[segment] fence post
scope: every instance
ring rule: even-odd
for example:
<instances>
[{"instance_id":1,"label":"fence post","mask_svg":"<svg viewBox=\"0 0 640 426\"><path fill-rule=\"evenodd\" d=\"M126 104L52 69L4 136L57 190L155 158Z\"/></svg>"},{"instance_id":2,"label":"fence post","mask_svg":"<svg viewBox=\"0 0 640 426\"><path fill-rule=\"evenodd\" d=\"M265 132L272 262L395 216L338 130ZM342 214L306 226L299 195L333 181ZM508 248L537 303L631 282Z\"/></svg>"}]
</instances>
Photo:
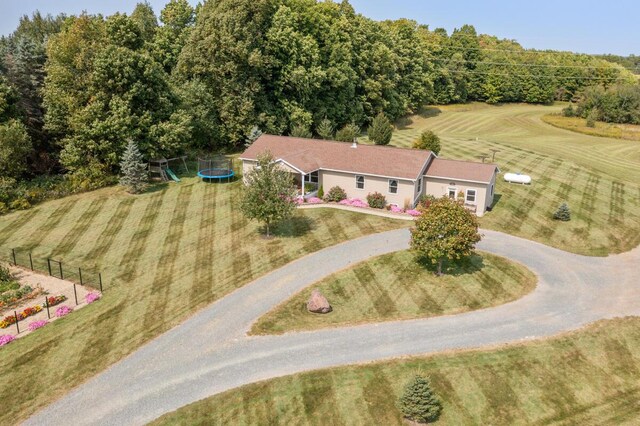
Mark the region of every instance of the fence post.
<instances>
[{"instance_id":1,"label":"fence post","mask_svg":"<svg viewBox=\"0 0 640 426\"><path fill-rule=\"evenodd\" d=\"M59 270L61 277L61 279L64 279L63 274L62 262L60 261L58 261L59 266Z\"/></svg>"},{"instance_id":2,"label":"fence post","mask_svg":"<svg viewBox=\"0 0 640 426\"><path fill-rule=\"evenodd\" d=\"M48 297L45 297L45 303L47 311L48 319L52 318L50 316L50 315L48 299Z\"/></svg>"},{"instance_id":3,"label":"fence post","mask_svg":"<svg viewBox=\"0 0 640 426\"><path fill-rule=\"evenodd\" d=\"M29 255L30 267L32 271L34 270L33 265L33 261L31 252L29 252Z\"/></svg>"},{"instance_id":4,"label":"fence post","mask_svg":"<svg viewBox=\"0 0 640 426\"><path fill-rule=\"evenodd\" d=\"M79 276L80 284L83 285L83 281L82 276L81 268L78 268L79 274Z\"/></svg>"},{"instance_id":5,"label":"fence post","mask_svg":"<svg viewBox=\"0 0 640 426\"><path fill-rule=\"evenodd\" d=\"M19 322L17 314L17 311L14 310L14 314L16 321L16 323L17 333L20 334L19 324L18 324Z\"/></svg>"},{"instance_id":6,"label":"fence post","mask_svg":"<svg viewBox=\"0 0 640 426\"><path fill-rule=\"evenodd\" d=\"M103 290L103 285L102 280L101 273L97 274L99 275L99 281L100 291L102 294Z\"/></svg>"},{"instance_id":7,"label":"fence post","mask_svg":"<svg viewBox=\"0 0 640 426\"><path fill-rule=\"evenodd\" d=\"M16 256L15 249L12 249L12 254L14 266L17 266Z\"/></svg>"},{"instance_id":8,"label":"fence post","mask_svg":"<svg viewBox=\"0 0 640 426\"><path fill-rule=\"evenodd\" d=\"M74 282L73 286L75 301L77 307L78 304L77 293L76 289L76 285Z\"/></svg>"},{"instance_id":9,"label":"fence post","mask_svg":"<svg viewBox=\"0 0 640 426\"><path fill-rule=\"evenodd\" d=\"M52 273L50 260L48 257L47 260L49 274L51 277Z\"/></svg>"}]
</instances>

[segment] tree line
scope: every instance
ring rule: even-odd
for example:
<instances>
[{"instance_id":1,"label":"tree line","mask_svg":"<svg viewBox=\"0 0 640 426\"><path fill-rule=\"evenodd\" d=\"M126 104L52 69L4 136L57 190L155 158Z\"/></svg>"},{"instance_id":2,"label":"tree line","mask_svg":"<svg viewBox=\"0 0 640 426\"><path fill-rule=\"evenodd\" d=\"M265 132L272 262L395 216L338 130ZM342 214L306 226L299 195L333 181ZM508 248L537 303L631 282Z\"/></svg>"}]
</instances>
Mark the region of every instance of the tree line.
<instances>
[{"instance_id":1,"label":"tree line","mask_svg":"<svg viewBox=\"0 0 640 426\"><path fill-rule=\"evenodd\" d=\"M635 77L623 67L601 58L564 52L527 50L514 41L478 34L470 24L448 33L407 19L378 22L357 14L348 2L304 0L212 0L194 8L185 0L170 0L157 17L148 2L138 4L132 14L60 16L32 15L21 19L15 33L0 40L0 176L19 180L45 174L64 173L73 188L87 189L113 182L128 140L133 139L146 159L197 150L210 152L240 148L255 127L271 133L348 138L383 113L390 121L417 111L424 105L474 101L545 103L573 98L589 85L608 87L621 83L635 83Z\"/></svg>"}]
</instances>

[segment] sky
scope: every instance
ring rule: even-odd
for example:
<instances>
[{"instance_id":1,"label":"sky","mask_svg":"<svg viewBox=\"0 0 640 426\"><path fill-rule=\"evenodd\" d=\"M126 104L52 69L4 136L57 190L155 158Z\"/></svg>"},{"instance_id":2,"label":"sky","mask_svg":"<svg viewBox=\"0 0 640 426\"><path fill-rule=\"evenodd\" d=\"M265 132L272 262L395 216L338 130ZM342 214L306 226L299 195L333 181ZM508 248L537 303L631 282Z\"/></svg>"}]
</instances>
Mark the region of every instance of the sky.
<instances>
[{"instance_id":1,"label":"sky","mask_svg":"<svg viewBox=\"0 0 640 426\"><path fill-rule=\"evenodd\" d=\"M432 28L442 27L450 31L465 24L473 24L478 32L516 40L526 48L566 50L584 53L609 53L623 55L640 54L640 0L534 0L350 0L356 11L376 20L407 18L413 19ZM117 11L130 13L138 0L0 0L0 34L8 35L16 28L20 16L39 10L44 13L56 14L60 13L77 14L84 10L90 13L112 14ZM157 14L168 0L148 0ZM188 0L195 5L199 0Z\"/></svg>"}]
</instances>

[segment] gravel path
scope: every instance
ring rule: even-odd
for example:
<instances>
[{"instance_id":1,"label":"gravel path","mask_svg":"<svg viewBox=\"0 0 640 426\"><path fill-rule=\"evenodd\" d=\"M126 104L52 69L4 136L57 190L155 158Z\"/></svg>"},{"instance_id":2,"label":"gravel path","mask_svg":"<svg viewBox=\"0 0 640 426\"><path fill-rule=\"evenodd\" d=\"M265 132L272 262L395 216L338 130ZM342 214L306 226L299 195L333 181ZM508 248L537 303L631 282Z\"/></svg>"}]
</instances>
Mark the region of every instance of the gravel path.
<instances>
[{"instance_id":1,"label":"gravel path","mask_svg":"<svg viewBox=\"0 0 640 426\"><path fill-rule=\"evenodd\" d=\"M496 307L457 315L398 322L392 322L273 336L245 336L252 322L294 293L329 274L371 257L407 248L409 240L408 230L402 229L365 237L323 250L293 262L237 290L151 342L32 417L26 424L97 424L106 425L143 424L163 414L200 399L247 383L307 370L408 355L433 353L446 350L480 347L543 337L574 329L599 319L640 314L640 279L637 266L640 261L640 248L624 254L602 258L591 258L568 253L533 242L493 231L483 231L485 237L477 248L521 262L538 275L538 286L533 292L516 301Z\"/></svg>"}]
</instances>

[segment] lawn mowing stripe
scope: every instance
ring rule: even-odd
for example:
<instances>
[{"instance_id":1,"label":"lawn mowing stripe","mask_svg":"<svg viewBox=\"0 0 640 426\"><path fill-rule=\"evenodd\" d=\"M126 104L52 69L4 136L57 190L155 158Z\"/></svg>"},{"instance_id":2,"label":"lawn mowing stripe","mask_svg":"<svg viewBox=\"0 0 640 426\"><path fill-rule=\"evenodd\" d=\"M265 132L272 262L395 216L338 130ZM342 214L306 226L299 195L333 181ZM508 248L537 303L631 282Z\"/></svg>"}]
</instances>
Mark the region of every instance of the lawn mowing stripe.
<instances>
[{"instance_id":1,"label":"lawn mowing stripe","mask_svg":"<svg viewBox=\"0 0 640 426\"><path fill-rule=\"evenodd\" d=\"M194 278L189 297L191 306L197 306L202 299L206 300L212 291L214 286L213 270L209 265L213 262L213 258L215 254L217 225L216 222L216 212L217 208L216 203L218 195L218 185L208 185L204 191L199 230L197 242L196 259Z\"/></svg>"},{"instance_id":2,"label":"lawn mowing stripe","mask_svg":"<svg viewBox=\"0 0 640 426\"><path fill-rule=\"evenodd\" d=\"M106 352L110 350L114 338L118 331L117 325L121 315L125 307L125 303L121 301L117 305L105 310L95 318L95 323L99 329L86 340L81 351L81 355L77 365L89 366L92 365L100 365L100 358L104 357ZM88 371L93 371L91 367Z\"/></svg>"},{"instance_id":3,"label":"lawn mowing stripe","mask_svg":"<svg viewBox=\"0 0 640 426\"><path fill-rule=\"evenodd\" d=\"M636 360L626 344L618 339L609 338L605 340L603 347L606 355L608 371L618 376L625 376L632 377L636 381L640 373L636 365Z\"/></svg>"},{"instance_id":4,"label":"lawn mowing stripe","mask_svg":"<svg viewBox=\"0 0 640 426\"><path fill-rule=\"evenodd\" d=\"M373 307L381 318L386 318L397 313L396 305L392 298L384 287L378 284L375 272L374 272L369 264L365 263L357 267L353 270L355 276L360 283L362 288L368 295L372 302Z\"/></svg>"},{"instance_id":5,"label":"lawn mowing stripe","mask_svg":"<svg viewBox=\"0 0 640 426\"><path fill-rule=\"evenodd\" d=\"M271 392L272 385L269 381L265 383L259 383L254 386L244 388L241 393L242 403L242 417L230 417L224 420L228 422L236 422L242 418L243 421L238 423L250 425L265 424L274 424L278 418L278 413L274 405L273 396ZM259 403L256 404L256 399L259 399Z\"/></svg>"},{"instance_id":6,"label":"lawn mowing stripe","mask_svg":"<svg viewBox=\"0 0 640 426\"><path fill-rule=\"evenodd\" d=\"M334 408L338 405L336 397L335 386L332 373L313 373L301 379L301 384L302 390L301 394L306 420L310 424L320 424L333 425L344 424L344 420L340 418L339 411Z\"/></svg>"},{"instance_id":7,"label":"lawn mowing stripe","mask_svg":"<svg viewBox=\"0 0 640 426\"><path fill-rule=\"evenodd\" d=\"M236 282L231 285L235 287L252 279L254 271L251 258L247 250L244 248L245 240L240 234L240 229L246 225L247 221L239 210L232 207L233 196L231 192L229 194L229 213L231 220L230 226L231 232L231 247L230 256L232 256L232 276ZM273 268L273 264L269 262L269 269Z\"/></svg>"},{"instance_id":8,"label":"lawn mowing stripe","mask_svg":"<svg viewBox=\"0 0 640 426\"><path fill-rule=\"evenodd\" d=\"M600 185L601 176L593 172L589 171L587 180L584 187L580 204L580 213L583 217L586 223L588 228L591 228L593 221L592 215L594 212L597 199L599 183Z\"/></svg>"},{"instance_id":9,"label":"lawn mowing stripe","mask_svg":"<svg viewBox=\"0 0 640 426\"><path fill-rule=\"evenodd\" d=\"M368 412L370 423L383 425L400 423L401 419L398 418L397 411L393 406L395 402L395 398L390 398L395 392L385 374L383 369L379 366L373 366L372 371L373 375L364 379L366 382L362 384L364 400L367 404L366 408Z\"/></svg>"},{"instance_id":10,"label":"lawn mowing stripe","mask_svg":"<svg viewBox=\"0 0 640 426\"><path fill-rule=\"evenodd\" d=\"M0 245L4 245L14 234L20 230L36 216L41 210L35 208L19 216L14 220L10 222L4 227L0 233Z\"/></svg>"},{"instance_id":11,"label":"lawn mowing stripe","mask_svg":"<svg viewBox=\"0 0 640 426\"><path fill-rule=\"evenodd\" d=\"M611 193L609 209L609 222L613 224L617 224L624 220L625 215L626 211L625 206L625 184L620 182L614 181L611 185Z\"/></svg>"},{"instance_id":12,"label":"lawn mowing stripe","mask_svg":"<svg viewBox=\"0 0 640 426\"><path fill-rule=\"evenodd\" d=\"M41 243L56 227L69 212L76 206L78 206L77 200L70 201L67 201L61 205L55 210L52 213L38 228L30 234L28 238L30 241L29 243L21 246L21 250L27 251L31 251Z\"/></svg>"},{"instance_id":13,"label":"lawn mowing stripe","mask_svg":"<svg viewBox=\"0 0 640 426\"><path fill-rule=\"evenodd\" d=\"M99 262L102 257L108 252L119 232L120 232L125 221L128 217L135 200L133 197L128 197L119 203L112 216L108 219L106 227L104 229L96 239L96 243L91 250L89 250L82 260L89 260L95 263Z\"/></svg>"},{"instance_id":14,"label":"lawn mowing stripe","mask_svg":"<svg viewBox=\"0 0 640 426\"><path fill-rule=\"evenodd\" d=\"M144 272L138 269L138 262L143 255L147 240L161 211L164 200L164 192L159 192L148 199L148 203L145 209L142 217L135 232L132 236L126 251L122 259L120 272L115 279L121 282L131 282L135 275Z\"/></svg>"},{"instance_id":15,"label":"lawn mowing stripe","mask_svg":"<svg viewBox=\"0 0 640 426\"><path fill-rule=\"evenodd\" d=\"M445 410L446 408L448 412L453 411L460 417L456 420L463 424L473 424L477 423L458 395L455 388L450 380L443 374L435 370L429 370L428 376L433 388L436 389L439 394L444 396L446 403Z\"/></svg>"},{"instance_id":16,"label":"lawn mowing stripe","mask_svg":"<svg viewBox=\"0 0 640 426\"><path fill-rule=\"evenodd\" d=\"M518 399L508 380L504 375L508 374L497 370L489 365L484 365L470 371L487 402L486 407L482 415L484 424L493 424L498 422L502 424L514 424L517 419L525 418L525 413L521 411ZM501 417L493 418L494 411ZM497 409L494 407L505 407L505 409Z\"/></svg>"},{"instance_id":17,"label":"lawn mowing stripe","mask_svg":"<svg viewBox=\"0 0 640 426\"><path fill-rule=\"evenodd\" d=\"M107 200L107 198L100 198L95 200L90 204L71 229L65 235L58 245L52 250L51 255L60 258L69 253L76 245L80 239L87 231L95 218L101 211Z\"/></svg>"},{"instance_id":18,"label":"lawn mowing stripe","mask_svg":"<svg viewBox=\"0 0 640 426\"><path fill-rule=\"evenodd\" d=\"M175 269L175 264L178 259L181 239L183 234L186 214L190 201L193 190L193 185L182 186L179 191L172 217L162 248L162 253L159 258L158 265L151 285L150 292L151 296L143 319L143 325L142 329L144 333L154 334L154 330L161 325L166 318L165 312L168 301L168 295L171 285L174 281Z\"/></svg>"},{"instance_id":19,"label":"lawn mowing stripe","mask_svg":"<svg viewBox=\"0 0 640 426\"><path fill-rule=\"evenodd\" d=\"M408 293L412 296L411 299L414 302L421 312L429 313L433 315L437 315L442 313L443 309L433 296L433 294L413 279L409 284L404 287ZM414 272L417 264L419 263L415 262L411 265L401 262L396 262L392 261L397 257L392 254L384 255L381 259L387 259L386 266L392 271L395 282L401 282L402 278Z\"/></svg>"}]
</instances>

